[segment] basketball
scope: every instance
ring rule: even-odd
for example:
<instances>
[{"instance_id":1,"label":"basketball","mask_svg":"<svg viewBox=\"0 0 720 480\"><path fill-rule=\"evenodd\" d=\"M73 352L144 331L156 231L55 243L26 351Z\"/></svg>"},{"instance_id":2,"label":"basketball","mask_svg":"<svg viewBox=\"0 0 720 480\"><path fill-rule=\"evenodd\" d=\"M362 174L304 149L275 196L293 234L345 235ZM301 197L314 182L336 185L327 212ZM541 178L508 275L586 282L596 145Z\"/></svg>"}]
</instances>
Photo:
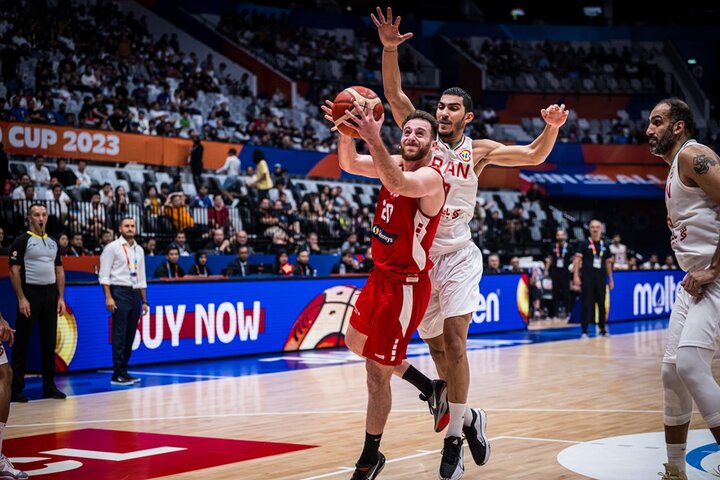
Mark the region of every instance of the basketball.
<instances>
[{"instance_id":1,"label":"basketball","mask_svg":"<svg viewBox=\"0 0 720 480\"><path fill-rule=\"evenodd\" d=\"M362 107L366 106L373 109L374 118L377 120L381 117L384 111L383 103L375 92L368 88L360 86L354 86L345 89L338 94L334 101L332 112L333 121L341 133L357 138L360 138L356 131L348 127L342 123L347 117L346 110L354 111L353 101L357 101Z\"/></svg>"}]
</instances>

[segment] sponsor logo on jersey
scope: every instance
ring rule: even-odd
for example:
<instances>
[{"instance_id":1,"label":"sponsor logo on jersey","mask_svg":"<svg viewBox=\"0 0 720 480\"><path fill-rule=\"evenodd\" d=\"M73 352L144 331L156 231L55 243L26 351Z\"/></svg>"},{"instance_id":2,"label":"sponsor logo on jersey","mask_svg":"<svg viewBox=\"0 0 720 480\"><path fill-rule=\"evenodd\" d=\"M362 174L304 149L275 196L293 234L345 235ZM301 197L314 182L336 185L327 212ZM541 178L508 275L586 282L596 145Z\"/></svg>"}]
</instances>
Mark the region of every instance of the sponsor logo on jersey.
<instances>
[{"instance_id":1,"label":"sponsor logo on jersey","mask_svg":"<svg viewBox=\"0 0 720 480\"><path fill-rule=\"evenodd\" d=\"M464 149L458 153L459 158L463 161L465 162L469 162L471 158L471 151L468 149Z\"/></svg>"},{"instance_id":2,"label":"sponsor logo on jersey","mask_svg":"<svg viewBox=\"0 0 720 480\"><path fill-rule=\"evenodd\" d=\"M372 228L372 235L376 238L381 242L387 245L393 244L397 237L397 235L391 233L386 231L378 225L376 223Z\"/></svg>"}]
</instances>

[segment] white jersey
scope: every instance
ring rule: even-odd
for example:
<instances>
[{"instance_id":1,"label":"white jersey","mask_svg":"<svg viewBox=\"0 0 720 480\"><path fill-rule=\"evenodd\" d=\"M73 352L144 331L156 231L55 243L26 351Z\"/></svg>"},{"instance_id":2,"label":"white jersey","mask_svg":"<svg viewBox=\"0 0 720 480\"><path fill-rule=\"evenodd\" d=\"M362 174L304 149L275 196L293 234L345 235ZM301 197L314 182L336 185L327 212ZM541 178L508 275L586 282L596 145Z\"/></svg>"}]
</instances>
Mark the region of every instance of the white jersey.
<instances>
[{"instance_id":1,"label":"white jersey","mask_svg":"<svg viewBox=\"0 0 720 480\"><path fill-rule=\"evenodd\" d=\"M475 172L472 150L472 140L464 135L458 145L454 148L449 147L438 139L438 145L430 165L440 170L449 189L436 235L430 251L431 256L444 255L461 249L471 242L471 233L468 222L473 218L478 186L478 178Z\"/></svg>"},{"instance_id":2,"label":"white jersey","mask_svg":"<svg viewBox=\"0 0 720 480\"><path fill-rule=\"evenodd\" d=\"M666 183L665 196L668 213L667 222L671 232L671 244L681 269L686 272L702 270L709 266L720 239L720 207L699 187L690 187L682 183L677 166L680 152L689 145L697 144L696 140L688 140L678 151L672 162Z\"/></svg>"}]
</instances>

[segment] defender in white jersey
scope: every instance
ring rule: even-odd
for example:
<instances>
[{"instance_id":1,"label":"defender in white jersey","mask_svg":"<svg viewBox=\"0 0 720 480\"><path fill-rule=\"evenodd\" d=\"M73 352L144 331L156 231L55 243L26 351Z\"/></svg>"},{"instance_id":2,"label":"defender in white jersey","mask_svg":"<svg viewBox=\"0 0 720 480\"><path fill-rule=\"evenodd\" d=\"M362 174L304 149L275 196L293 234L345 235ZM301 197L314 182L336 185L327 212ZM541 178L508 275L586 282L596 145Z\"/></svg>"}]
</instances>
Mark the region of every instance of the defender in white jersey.
<instances>
[{"instance_id":1,"label":"defender in white jersey","mask_svg":"<svg viewBox=\"0 0 720 480\"><path fill-rule=\"evenodd\" d=\"M395 372L419 389L428 401L435 416L436 431L443 429L444 403L448 403L449 421L438 478L457 480L463 476L463 432L476 464L483 465L488 459L490 451L485 432L486 419L484 411L467 407L470 374L466 351L466 341L470 321L480 302L479 283L482 274L482 255L472 240L469 227L476 201L479 175L487 165L516 166L538 165L546 159L553 147L560 127L565 123L567 116L564 106L552 105L540 112L547 125L544 130L531 144L522 146L507 146L491 140L472 140L462 133L474 117L471 96L461 88L451 88L444 92L437 106L436 115L439 125L440 148L454 153L440 168L450 189L431 253L435 266L431 271L432 295L426 314L418 331L428 345L440 377L447 382L447 391L442 382L432 381L406 362ZM397 50L400 44L412 37L411 33L399 34L400 17L393 21L391 8L385 16L378 7L377 16L371 15L383 46L382 70L384 93L392 108L393 117L399 125L415 107L402 90ZM443 400L445 390L448 401Z\"/></svg>"},{"instance_id":2,"label":"defender in white jersey","mask_svg":"<svg viewBox=\"0 0 720 480\"><path fill-rule=\"evenodd\" d=\"M720 212L720 159L711 149L692 139L694 128L693 116L687 104L679 99L665 99L658 103L651 112L647 131L651 152L660 157L670 166L666 183L665 197L668 214L667 222L671 232L671 244L681 268L686 272L671 312L668 339L662 365L662 378L664 390L664 420L668 459L662 480L685 480L685 452L688 428L692 415L694 400L716 441L720 446L720 389L711 372L711 363L717 348L717 341L720 330Z\"/></svg>"}]
</instances>

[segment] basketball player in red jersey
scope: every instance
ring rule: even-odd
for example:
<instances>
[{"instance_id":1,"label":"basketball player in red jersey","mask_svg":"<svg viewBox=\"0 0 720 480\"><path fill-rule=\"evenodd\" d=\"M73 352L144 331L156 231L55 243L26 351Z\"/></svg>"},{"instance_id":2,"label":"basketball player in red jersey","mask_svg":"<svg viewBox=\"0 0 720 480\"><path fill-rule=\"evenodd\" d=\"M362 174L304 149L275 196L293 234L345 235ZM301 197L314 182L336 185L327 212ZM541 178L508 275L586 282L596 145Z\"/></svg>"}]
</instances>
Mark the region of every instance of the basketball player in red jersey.
<instances>
[{"instance_id":1,"label":"basketball player in red jersey","mask_svg":"<svg viewBox=\"0 0 720 480\"><path fill-rule=\"evenodd\" d=\"M450 412L439 475L439 479L458 480L464 472L462 441L463 433L476 464L483 465L489 460L490 448L485 431L486 415L482 409L472 409L467 405L470 377L466 348L467 335L472 313L476 311L480 301L479 284L482 274L482 254L472 240L468 223L472 218L477 196L478 177L486 165L517 166L537 165L545 161L552 149L560 128L568 118L564 106L552 105L540 112L547 126L531 144L507 146L491 140L472 140L463 134L465 127L474 119L472 101L469 94L461 88L453 87L444 92L437 106L436 117L439 122L439 145L453 152L450 159L438 165L450 187L442 217L431 253L435 266L431 273L432 293L426 314L418 329L421 337L427 343L440 377L447 381L446 400L441 384L428 378L405 361L403 378L418 388L429 402L434 415L436 432L444 428L443 416ZM397 123L415 108L402 90L397 47L413 35L399 33L400 16L393 21L392 12L388 7L386 16L378 7L376 15L371 16L383 45L382 69L384 92Z\"/></svg>"},{"instance_id":2,"label":"basketball player in red jersey","mask_svg":"<svg viewBox=\"0 0 720 480\"><path fill-rule=\"evenodd\" d=\"M428 272L433 266L429 253L440 218L446 192L443 177L437 169L429 167L437 131L437 120L426 112L416 111L407 116L402 125L401 156L391 156L381 140L380 131L384 116L376 122L370 109L363 110L356 102L355 107L359 115L352 114L344 123L355 130L368 145L371 155L358 155L352 138L341 133L338 145L339 162L342 169L353 174L380 179L382 186L377 203L372 231L372 249L375 266L357 300L345 338L348 348L366 359L368 394L365 443L352 480L373 480L384 467L385 457L379 451L380 440L391 408L391 394L390 381L394 368L402 363L409 342L425 312L430 294Z\"/></svg>"},{"instance_id":3,"label":"basketball player in red jersey","mask_svg":"<svg viewBox=\"0 0 720 480\"><path fill-rule=\"evenodd\" d=\"M692 416L694 400L717 443L720 445L720 387L712 375L711 364L718 347L716 342L720 325L720 158L712 149L695 141L693 137L695 128L692 112L686 103L678 99L672 98L660 101L651 111L647 131L651 153L662 158L670 167L666 184L665 199L668 213L667 222L671 232L671 243L680 267L686 274L671 310L667 343L662 365L662 378L664 390L664 421L668 460L662 480L687 480L685 454L689 424Z\"/></svg>"}]
</instances>

